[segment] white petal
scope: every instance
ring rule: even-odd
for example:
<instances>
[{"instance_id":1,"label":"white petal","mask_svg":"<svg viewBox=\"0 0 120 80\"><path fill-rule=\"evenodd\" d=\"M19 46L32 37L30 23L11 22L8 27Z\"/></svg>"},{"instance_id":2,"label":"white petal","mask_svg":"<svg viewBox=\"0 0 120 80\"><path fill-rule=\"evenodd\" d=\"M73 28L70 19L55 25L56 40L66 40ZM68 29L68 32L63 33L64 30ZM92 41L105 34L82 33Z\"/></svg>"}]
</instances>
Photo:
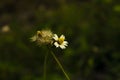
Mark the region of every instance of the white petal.
<instances>
[{"instance_id":1,"label":"white petal","mask_svg":"<svg viewBox=\"0 0 120 80\"><path fill-rule=\"evenodd\" d=\"M66 36L62 35L59 37L65 39L65 37Z\"/></svg>"},{"instance_id":2,"label":"white petal","mask_svg":"<svg viewBox=\"0 0 120 80\"><path fill-rule=\"evenodd\" d=\"M68 42L66 41L62 42L65 44L68 44Z\"/></svg>"},{"instance_id":3,"label":"white petal","mask_svg":"<svg viewBox=\"0 0 120 80\"><path fill-rule=\"evenodd\" d=\"M63 49L67 48L63 45L60 45L61 50L62 49Z\"/></svg>"},{"instance_id":4,"label":"white petal","mask_svg":"<svg viewBox=\"0 0 120 80\"><path fill-rule=\"evenodd\" d=\"M64 44L64 46L69 46L66 44Z\"/></svg>"},{"instance_id":5,"label":"white petal","mask_svg":"<svg viewBox=\"0 0 120 80\"><path fill-rule=\"evenodd\" d=\"M56 42L53 44L57 47L59 47L59 44Z\"/></svg>"},{"instance_id":6,"label":"white petal","mask_svg":"<svg viewBox=\"0 0 120 80\"><path fill-rule=\"evenodd\" d=\"M53 39L57 41L58 39L58 38L57 34L54 34Z\"/></svg>"},{"instance_id":7,"label":"white petal","mask_svg":"<svg viewBox=\"0 0 120 80\"><path fill-rule=\"evenodd\" d=\"M66 41L64 41L62 45L67 46L68 46L68 42Z\"/></svg>"}]
</instances>

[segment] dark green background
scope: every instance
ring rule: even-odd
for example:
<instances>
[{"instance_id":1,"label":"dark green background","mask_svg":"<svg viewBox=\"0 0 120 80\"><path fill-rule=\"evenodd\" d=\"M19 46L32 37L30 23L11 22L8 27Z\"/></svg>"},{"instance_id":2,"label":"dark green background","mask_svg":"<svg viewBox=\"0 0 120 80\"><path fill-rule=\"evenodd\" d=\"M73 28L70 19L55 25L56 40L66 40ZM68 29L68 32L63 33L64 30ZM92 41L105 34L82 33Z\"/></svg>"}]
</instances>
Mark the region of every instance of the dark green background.
<instances>
[{"instance_id":1,"label":"dark green background","mask_svg":"<svg viewBox=\"0 0 120 80\"><path fill-rule=\"evenodd\" d=\"M64 34L66 38L70 45L64 50L57 49L53 48L56 55L62 64L64 68L72 80L120 80L120 0L0 0L0 80L43 80L43 66L45 53L49 51L43 46L39 47L34 43L30 42L29 38L35 34L37 30L48 28L59 35ZM47 80L66 80L64 75L50 53L47 64ZM10 32L3 32L2 29L7 24L10 28Z\"/></svg>"}]
</instances>

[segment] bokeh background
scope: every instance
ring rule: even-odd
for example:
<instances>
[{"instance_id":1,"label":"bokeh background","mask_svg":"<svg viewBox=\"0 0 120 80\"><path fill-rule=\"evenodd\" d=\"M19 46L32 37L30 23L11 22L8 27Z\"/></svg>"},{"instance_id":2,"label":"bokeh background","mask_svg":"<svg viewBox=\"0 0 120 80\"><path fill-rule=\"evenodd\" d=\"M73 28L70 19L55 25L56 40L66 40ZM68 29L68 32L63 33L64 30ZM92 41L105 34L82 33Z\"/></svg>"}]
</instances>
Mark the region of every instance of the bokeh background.
<instances>
[{"instance_id":1,"label":"bokeh background","mask_svg":"<svg viewBox=\"0 0 120 80\"><path fill-rule=\"evenodd\" d=\"M120 0L0 0L0 80L43 80L43 66L45 53L49 51L43 46L39 46L35 43L30 42L29 38L35 34L37 30L48 28L50 29L55 33L60 34L58 35L65 34L66 38L70 45L64 50L54 49L55 54L58 58L66 71L72 80L120 80L120 23ZM47 80L66 80L64 75L55 61L49 53L47 64Z\"/></svg>"}]
</instances>

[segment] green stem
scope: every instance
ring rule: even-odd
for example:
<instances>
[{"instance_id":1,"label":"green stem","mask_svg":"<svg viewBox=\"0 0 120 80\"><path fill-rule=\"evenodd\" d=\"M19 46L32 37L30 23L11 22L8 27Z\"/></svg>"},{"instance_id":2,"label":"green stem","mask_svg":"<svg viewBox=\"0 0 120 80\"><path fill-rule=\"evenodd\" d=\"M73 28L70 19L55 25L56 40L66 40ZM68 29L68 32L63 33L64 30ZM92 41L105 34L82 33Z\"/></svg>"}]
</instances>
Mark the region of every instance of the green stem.
<instances>
[{"instance_id":1,"label":"green stem","mask_svg":"<svg viewBox=\"0 0 120 80\"><path fill-rule=\"evenodd\" d=\"M66 76L67 80L70 80L69 76L67 74L59 61L53 52L51 50L51 53L54 58L58 64L65 76Z\"/></svg>"},{"instance_id":2,"label":"green stem","mask_svg":"<svg viewBox=\"0 0 120 80\"><path fill-rule=\"evenodd\" d=\"M43 76L44 80L46 80L46 71L47 61L48 53L46 53L44 60L44 71Z\"/></svg>"}]
</instances>

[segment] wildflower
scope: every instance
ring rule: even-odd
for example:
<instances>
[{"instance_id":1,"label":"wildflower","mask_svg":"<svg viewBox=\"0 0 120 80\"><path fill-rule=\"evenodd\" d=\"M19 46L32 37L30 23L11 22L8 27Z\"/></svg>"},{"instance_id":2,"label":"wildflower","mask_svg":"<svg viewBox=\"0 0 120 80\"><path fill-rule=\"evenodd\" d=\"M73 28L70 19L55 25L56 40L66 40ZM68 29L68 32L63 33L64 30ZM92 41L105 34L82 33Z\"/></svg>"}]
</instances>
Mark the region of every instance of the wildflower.
<instances>
[{"instance_id":1,"label":"wildflower","mask_svg":"<svg viewBox=\"0 0 120 80\"><path fill-rule=\"evenodd\" d=\"M65 36L63 35L62 34L59 38L56 33L55 35L54 33L53 39L55 40L54 44L56 47L60 47L61 49L65 49L66 47L67 45L68 47L68 43L69 42L65 41Z\"/></svg>"},{"instance_id":2,"label":"wildflower","mask_svg":"<svg viewBox=\"0 0 120 80\"><path fill-rule=\"evenodd\" d=\"M52 43L53 39L52 41L53 33L50 31L52 30L40 30L42 31L37 31L36 35L35 35L29 39L32 39L30 40L34 42L35 40L39 45L43 44L47 44Z\"/></svg>"}]
</instances>

